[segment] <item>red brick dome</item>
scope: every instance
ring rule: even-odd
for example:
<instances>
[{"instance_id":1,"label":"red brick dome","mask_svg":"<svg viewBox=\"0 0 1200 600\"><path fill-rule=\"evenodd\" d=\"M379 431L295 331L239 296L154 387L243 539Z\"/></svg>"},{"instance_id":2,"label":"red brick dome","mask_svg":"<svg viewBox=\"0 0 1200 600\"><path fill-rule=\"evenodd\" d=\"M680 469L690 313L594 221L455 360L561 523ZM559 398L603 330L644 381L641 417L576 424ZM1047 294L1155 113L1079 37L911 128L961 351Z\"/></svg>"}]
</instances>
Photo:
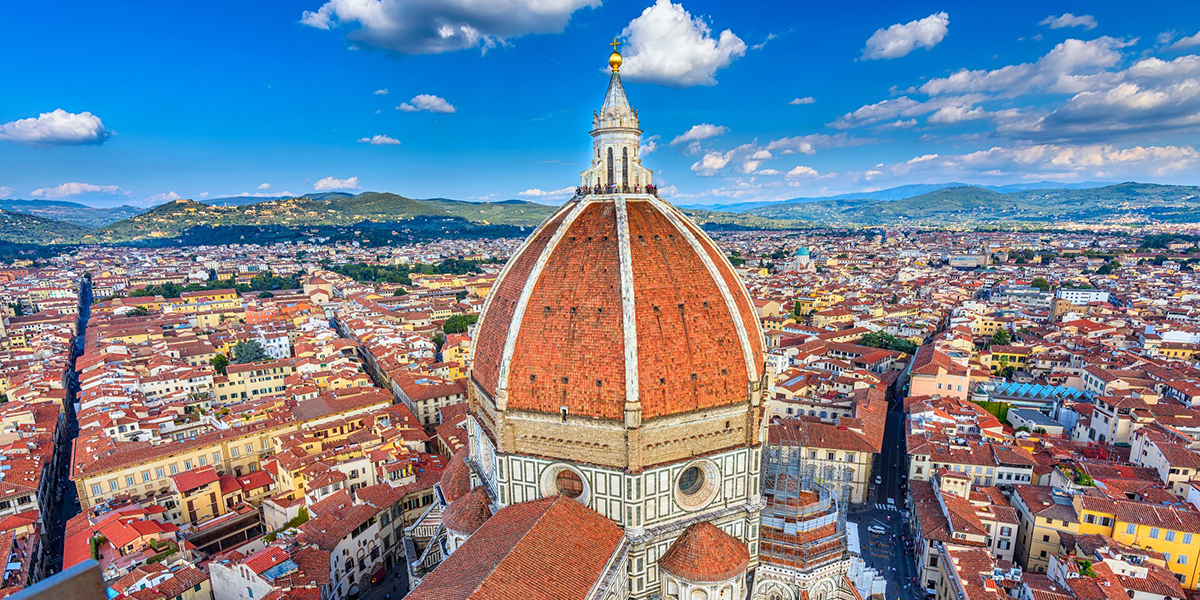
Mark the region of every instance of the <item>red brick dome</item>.
<instances>
[{"instance_id":1,"label":"red brick dome","mask_svg":"<svg viewBox=\"0 0 1200 600\"><path fill-rule=\"evenodd\" d=\"M446 502L451 503L464 496L471 490L470 475L470 469L465 460L469 453L468 447L463 447L454 454L445 469L440 479L440 486Z\"/></svg>"},{"instance_id":2,"label":"red brick dome","mask_svg":"<svg viewBox=\"0 0 1200 600\"><path fill-rule=\"evenodd\" d=\"M763 374L764 352L761 331L751 300L732 266L710 238L675 207L650 195L594 195L569 201L526 240L494 284L477 329L472 364L472 381L502 409L559 414L563 406L570 414L610 420L624 420L627 409L639 411L641 420L748 402L753 388Z\"/></svg>"},{"instance_id":3,"label":"red brick dome","mask_svg":"<svg viewBox=\"0 0 1200 600\"><path fill-rule=\"evenodd\" d=\"M745 573L750 561L750 555L746 545L709 522L701 521L688 527L660 559L659 566L673 575L691 582L719 582L728 580Z\"/></svg>"},{"instance_id":4,"label":"red brick dome","mask_svg":"<svg viewBox=\"0 0 1200 600\"><path fill-rule=\"evenodd\" d=\"M483 486L477 486L448 505L443 513L443 522L448 529L459 534L469 535L474 533L478 528L492 516L489 499Z\"/></svg>"}]
</instances>

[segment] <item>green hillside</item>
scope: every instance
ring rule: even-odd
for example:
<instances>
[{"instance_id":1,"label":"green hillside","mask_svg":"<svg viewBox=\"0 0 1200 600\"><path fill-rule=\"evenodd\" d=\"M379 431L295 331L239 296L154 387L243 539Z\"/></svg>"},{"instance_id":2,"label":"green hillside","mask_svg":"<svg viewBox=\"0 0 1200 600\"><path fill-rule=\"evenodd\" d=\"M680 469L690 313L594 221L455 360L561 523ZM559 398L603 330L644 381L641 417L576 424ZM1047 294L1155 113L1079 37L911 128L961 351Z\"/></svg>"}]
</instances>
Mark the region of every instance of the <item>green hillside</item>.
<instances>
[{"instance_id":1,"label":"green hillside","mask_svg":"<svg viewBox=\"0 0 1200 600\"><path fill-rule=\"evenodd\" d=\"M67 201L41 200L0 199L0 210L29 214L50 219L69 222L90 227L101 227L139 214L143 209L137 207L125 205L114 207L94 207Z\"/></svg>"},{"instance_id":2,"label":"green hillside","mask_svg":"<svg viewBox=\"0 0 1200 600\"><path fill-rule=\"evenodd\" d=\"M1049 223L1065 221L1101 221L1126 218L1165 222L1200 222L1200 187L1128 183L1088 189L1027 190L1005 193L969 186L947 188L899 200L884 201L868 199L785 202L747 210L742 214L783 219L795 219L828 225L882 225L886 224L957 225L969 226L1002 222L1015 223Z\"/></svg>"},{"instance_id":3,"label":"green hillside","mask_svg":"<svg viewBox=\"0 0 1200 600\"><path fill-rule=\"evenodd\" d=\"M88 232L88 228L75 224L41 217L33 215L0 210L0 241L12 242L22 244L54 244L68 242Z\"/></svg>"},{"instance_id":4,"label":"green hillside","mask_svg":"<svg viewBox=\"0 0 1200 600\"><path fill-rule=\"evenodd\" d=\"M454 216L460 217L475 222L524 226L536 226L556 211L559 207L518 200L508 200L497 202L469 202L439 198L434 198L420 201L426 204L443 210Z\"/></svg>"}]
</instances>

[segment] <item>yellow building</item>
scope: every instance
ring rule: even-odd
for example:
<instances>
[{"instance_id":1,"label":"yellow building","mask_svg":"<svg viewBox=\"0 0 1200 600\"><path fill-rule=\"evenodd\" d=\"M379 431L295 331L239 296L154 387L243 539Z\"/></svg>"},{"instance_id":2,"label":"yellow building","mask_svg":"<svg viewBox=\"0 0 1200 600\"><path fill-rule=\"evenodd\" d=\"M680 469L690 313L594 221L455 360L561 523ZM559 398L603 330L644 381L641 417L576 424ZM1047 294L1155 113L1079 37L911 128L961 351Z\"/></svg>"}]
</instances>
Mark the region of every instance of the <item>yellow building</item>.
<instances>
[{"instance_id":1,"label":"yellow building","mask_svg":"<svg viewBox=\"0 0 1200 600\"><path fill-rule=\"evenodd\" d=\"M1159 505L1079 495L1073 498L1073 504L1080 517L1079 532L1105 535L1119 542L1148 550L1163 553L1169 568L1185 589L1194 590L1198 588L1198 570L1200 566L1200 513Z\"/></svg>"}]
</instances>

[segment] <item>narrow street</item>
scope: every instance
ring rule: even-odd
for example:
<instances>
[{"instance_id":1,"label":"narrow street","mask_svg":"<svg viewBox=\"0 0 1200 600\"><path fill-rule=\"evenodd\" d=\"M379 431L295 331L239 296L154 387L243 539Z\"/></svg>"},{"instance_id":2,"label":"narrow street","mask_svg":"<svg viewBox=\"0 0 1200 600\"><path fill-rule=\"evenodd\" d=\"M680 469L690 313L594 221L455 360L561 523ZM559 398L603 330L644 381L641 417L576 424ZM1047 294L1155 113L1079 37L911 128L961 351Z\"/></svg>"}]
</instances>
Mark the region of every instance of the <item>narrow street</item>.
<instances>
[{"instance_id":1,"label":"narrow street","mask_svg":"<svg viewBox=\"0 0 1200 600\"><path fill-rule=\"evenodd\" d=\"M75 366L76 358L83 353L87 324L90 317L92 298L90 280L85 280L81 288L80 307L77 324L77 334L75 338L70 361L71 369L64 411L65 419L63 424L65 431L61 438L60 457L58 464L58 472L53 475L57 483L55 505L52 512L56 517L53 523L47 523L47 543L51 546L53 555L49 570L53 572L61 571L64 549L65 526L67 521L79 513L77 490L69 478L71 465L71 452L74 441L78 434L78 424L74 408L79 393L79 384Z\"/></svg>"},{"instance_id":2,"label":"narrow street","mask_svg":"<svg viewBox=\"0 0 1200 600\"><path fill-rule=\"evenodd\" d=\"M911 581L916 572L915 558L906 542L907 528L906 506L907 488L905 456L905 442L903 436L903 398L899 397L889 405L882 451L876 458L868 501L858 510L850 512L849 519L859 524L859 529L862 557L869 567L877 569L888 581L887 597L919 600L926 594ZM881 528L882 533L874 533L869 530L874 527Z\"/></svg>"}]
</instances>

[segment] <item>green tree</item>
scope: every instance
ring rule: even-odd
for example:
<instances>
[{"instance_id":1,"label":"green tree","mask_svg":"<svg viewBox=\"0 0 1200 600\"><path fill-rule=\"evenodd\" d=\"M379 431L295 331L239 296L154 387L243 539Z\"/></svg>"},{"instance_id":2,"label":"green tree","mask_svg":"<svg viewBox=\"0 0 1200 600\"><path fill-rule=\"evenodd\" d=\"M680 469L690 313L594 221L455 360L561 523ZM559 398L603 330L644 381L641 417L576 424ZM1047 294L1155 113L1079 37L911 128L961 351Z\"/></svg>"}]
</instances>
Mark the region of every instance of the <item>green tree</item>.
<instances>
[{"instance_id":1,"label":"green tree","mask_svg":"<svg viewBox=\"0 0 1200 600\"><path fill-rule=\"evenodd\" d=\"M263 299L273 298L274 294L268 291L264 291L258 294L258 298Z\"/></svg>"},{"instance_id":2,"label":"green tree","mask_svg":"<svg viewBox=\"0 0 1200 600\"><path fill-rule=\"evenodd\" d=\"M993 335L990 342L995 345L1007 345L1012 342L1011 335L1006 329L998 329Z\"/></svg>"},{"instance_id":3,"label":"green tree","mask_svg":"<svg viewBox=\"0 0 1200 600\"><path fill-rule=\"evenodd\" d=\"M1117 271L1121 266L1120 262L1114 260L1103 265L1096 270L1096 273L1100 275L1108 275L1113 273Z\"/></svg>"},{"instance_id":4,"label":"green tree","mask_svg":"<svg viewBox=\"0 0 1200 600\"><path fill-rule=\"evenodd\" d=\"M396 288L393 293L393 296L403 296L407 295L407 292L402 288Z\"/></svg>"},{"instance_id":5,"label":"green tree","mask_svg":"<svg viewBox=\"0 0 1200 600\"><path fill-rule=\"evenodd\" d=\"M477 322L479 316L475 315L455 315L448 318L443 326L443 330L447 334L456 334L465 332L469 326Z\"/></svg>"},{"instance_id":6,"label":"green tree","mask_svg":"<svg viewBox=\"0 0 1200 600\"><path fill-rule=\"evenodd\" d=\"M469 296L469 292L465 290L457 292L455 297L457 302L461 302Z\"/></svg>"},{"instance_id":7,"label":"green tree","mask_svg":"<svg viewBox=\"0 0 1200 600\"><path fill-rule=\"evenodd\" d=\"M439 352L445 343L446 337L441 332L436 332L432 339L432 340Z\"/></svg>"},{"instance_id":8,"label":"green tree","mask_svg":"<svg viewBox=\"0 0 1200 600\"><path fill-rule=\"evenodd\" d=\"M149 311L145 307L139 306L133 309L133 310L126 313L126 316L137 317L145 317L150 315Z\"/></svg>"},{"instance_id":9,"label":"green tree","mask_svg":"<svg viewBox=\"0 0 1200 600\"><path fill-rule=\"evenodd\" d=\"M1046 279L1041 277L1037 277L1030 282L1030 286L1038 289L1044 292L1049 291L1052 286Z\"/></svg>"},{"instance_id":10,"label":"green tree","mask_svg":"<svg viewBox=\"0 0 1200 600\"><path fill-rule=\"evenodd\" d=\"M241 364L258 361L269 360L270 357L260 343L254 339L249 341L239 342L235 345L233 352L234 357L232 362L235 364Z\"/></svg>"},{"instance_id":11,"label":"green tree","mask_svg":"<svg viewBox=\"0 0 1200 600\"><path fill-rule=\"evenodd\" d=\"M218 354L212 359L211 364L216 371L222 375L227 375L227 367L231 361L223 354Z\"/></svg>"}]
</instances>

